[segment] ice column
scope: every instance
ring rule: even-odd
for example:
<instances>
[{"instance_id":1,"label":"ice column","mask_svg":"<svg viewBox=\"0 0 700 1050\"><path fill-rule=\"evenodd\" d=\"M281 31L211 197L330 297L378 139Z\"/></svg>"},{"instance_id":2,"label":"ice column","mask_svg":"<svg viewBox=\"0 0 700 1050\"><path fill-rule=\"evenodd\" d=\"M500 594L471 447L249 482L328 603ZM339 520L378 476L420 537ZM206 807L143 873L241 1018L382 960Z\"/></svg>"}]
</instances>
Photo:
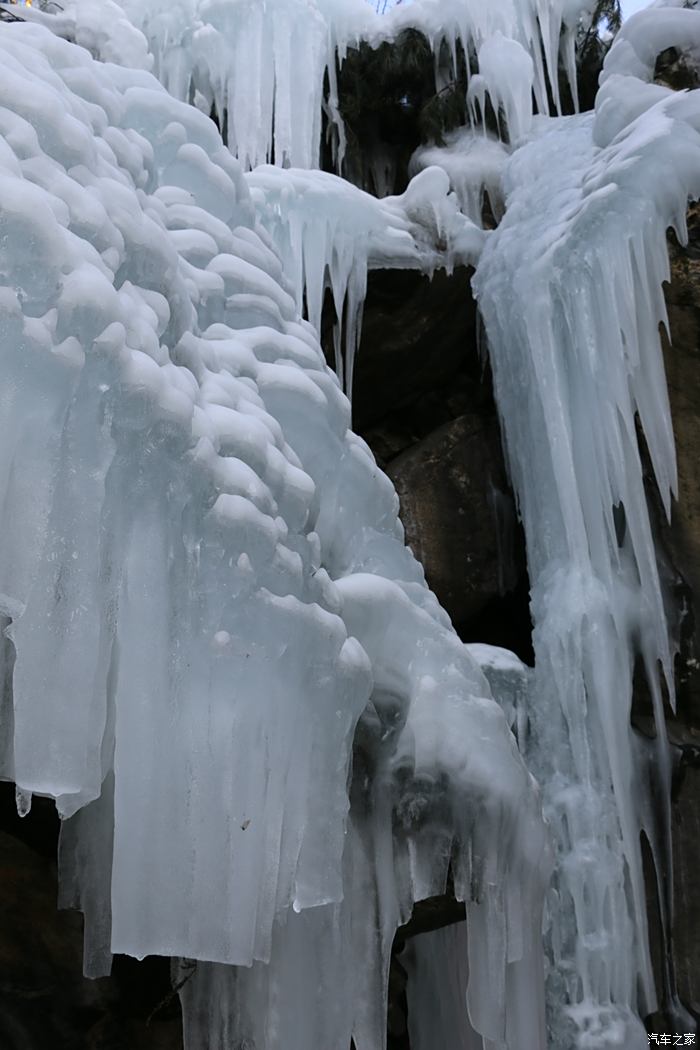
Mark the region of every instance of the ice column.
<instances>
[{"instance_id":1,"label":"ice column","mask_svg":"<svg viewBox=\"0 0 700 1050\"><path fill-rule=\"evenodd\" d=\"M677 95L615 71L619 57L639 49L633 18L612 49L596 115L563 119L513 156L504 175L508 211L487 243L474 282L485 323L508 459L527 538L536 657L535 690L527 709L529 730L521 742L527 762L543 786L545 809L558 838L558 863L548 905L549 1003L555 1046L647 1046L646 1036L635 1014L653 1009L655 1001L647 938L639 833L643 828L667 871L668 812L659 825L650 808L650 789L629 722L636 661L646 673L657 716L657 776L667 799L669 773L662 704L664 690L673 703L672 657L646 496L638 430L643 432L659 490L668 511L675 484L674 447L658 329L666 319L661 283L669 277L665 230L672 223L682 237L687 199L700 190L700 104L697 92ZM642 41L669 43L667 12L646 13L650 33ZM690 26L697 32L699 14L674 11Z\"/></svg>"}]
</instances>

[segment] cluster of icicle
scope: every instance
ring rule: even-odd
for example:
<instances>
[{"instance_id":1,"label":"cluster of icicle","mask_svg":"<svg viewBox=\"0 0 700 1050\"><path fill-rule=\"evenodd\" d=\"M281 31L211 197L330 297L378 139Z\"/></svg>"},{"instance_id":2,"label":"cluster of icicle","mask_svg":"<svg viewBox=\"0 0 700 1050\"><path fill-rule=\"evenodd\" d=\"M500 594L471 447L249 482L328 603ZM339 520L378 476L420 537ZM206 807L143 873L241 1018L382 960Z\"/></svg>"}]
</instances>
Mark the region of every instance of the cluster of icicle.
<instances>
[{"instance_id":1,"label":"cluster of icicle","mask_svg":"<svg viewBox=\"0 0 700 1050\"><path fill-rule=\"evenodd\" d=\"M437 269L476 264L483 246L484 232L461 207L445 165L426 165L417 170L403 195L378 199L338 177L320 171L284 170L266 164L245 175L260 221L277 245L285 275L291 282L298 311L304 311L316 331L320 333L325 291L329 286L337 321L334 332L335 370L347 394L351 392L369 269L384 268L415 269L430 275Z\"/></svg>"},{"instance_id":2,"label":"cluster of icicle","mask_svg":"<svg viewBox=\"0 0 700 1050\"><path fill-rule=\"evenodd\" d=\"M438 78L456 70L459 50L477 55L480 70L470 89L470 101L483 107L487 93L496 111L503 106L512 134L527 130L533 91L539 112L549 113L548 83L559 112L558 66L561 58L572 85L575 81L574 41L579 16L591 8L589 0L426 0L414 0L380 15L364 0L156 0L120 0L131 22L143 30L155 60L155 73L173 95L227 115L228 143L246 168L272 161L283 167L318 167L324 108L329 121L337 124L339 167L343 159L343 131L338 109L337 74L349 48L365 41L375 47L384 40L393 41L406 29L418 29L427 39L435 55Z\"/></svg>"},{"instance_id":3,"label":"cluster of icicle","mask_svg":"<svg viewBox=\"0 0 700 1050\"><path fill-rule=\"evenodd\" d=\"M40 25L0 25L0 63L5 75L0 123L0 491L1 495L0 604L5 630L3 679L11 683L0 704L0 776L16 783L20 812L28 812L33 793L54 798L63 821L60 846L61 901L85 912L85 972L105 975L113 952L186 958L190 978L182 989L187 1050L346 1050L384 1047L389 954L396 928L409 917L415 900L444 892L451 868L455 894L468 905L471 1024L490 1045L545 1047L541 907L551 859L538 794L486 679L509 684L523 676L518 665L462 646L403 541L395 491L350 427L350 405L324 361L315 331L300 318L277 252L259 219L245 177L209 118L169 95L150 73L101 63ZM412 243L413 198L388 207L383 243L415 263L430 233ZM445 188L427 172L431 193Z\"/></svg>"}]
</instances>

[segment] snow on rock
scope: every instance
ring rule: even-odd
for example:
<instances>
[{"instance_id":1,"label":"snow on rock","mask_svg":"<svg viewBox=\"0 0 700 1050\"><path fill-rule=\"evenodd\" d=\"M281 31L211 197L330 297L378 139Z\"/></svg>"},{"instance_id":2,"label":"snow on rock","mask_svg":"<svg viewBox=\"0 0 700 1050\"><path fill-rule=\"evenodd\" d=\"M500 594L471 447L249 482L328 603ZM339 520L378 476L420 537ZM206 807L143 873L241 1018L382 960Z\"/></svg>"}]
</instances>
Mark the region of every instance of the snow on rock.
<instances>
[{"instance_id":1,"label":"snow on rock","mask_svg":"<svg viewBox=\"0 0 700 1050\"><path fill-rule=\"evenodd\" d=\"M621 31L616 38L615 44L606 57L600 84L613 74L632 76L646 82L653 80L656 57L670 47L677 47L683 53L688 54L696 64L700 59L700 39L697 14L694 5L685 0L672 4L667 1L663 4L653 5L636 13L626 20Z\"/></svg>"},{"instance_id":2,"label":"snow on rock","mask_svg":"<svg viewBox=\"0 0 700 1050\"><path fill-rule=\"evenodd\" d=\"M606 59L600 79L601 86L596 99L596 124L594 132L596 145L607 146L640 115L654 108L661 99L671 100L675 94L671 89L652 83L657 55L674 46L696 67L700 65L700 19L695 9L679 8L652 8L639 12L626 21ZM691 102L687 113L692 114L696 103ZM672 105L677 107L678 99Z\"/></svg>"},{"instance_id":3,"label":"snow on rock","mask_svg":"<svg viewBox=\"0 0 700 1050\"><path fill-rule=\"evenodd\" d=\"M253 1036L260 1050L346 1050L352 1031L359 1050L383 1047L387 962L394 931L420 896L444 890L451 857L457 892L469 905L472 1024L497 1043L517 1030L534 1050L544 1050L540 916L549 860L538 794L478 665L459 641L404 542L394 489L349 426L349 405L297 303L269 234L256 216L256 194L206 116L171 97L150 73L101 63L38 24L0 25L0 61L5 75L0 124L0 528L0 609L15 651L12 712L1 711L0 776L15 780L23 811L35 793L55 798L64 821L60 849L61 901L85 911L85 967L92 976L108 972L112 952L171 955L197 961L191 984L183 988L188 1049L198 1050ZM422 265L435 249L431 229L471 234L447 194L447 176L431 168L369 219L369 257ZM368 774L353 781L353 813L347 785L355 734ZM305 257L311 270L324 255L311 243Z\"/></svg>"},{"instance_id":4,"label":"snow on rock","mask_svg":"<svg viewBox=\"0 0 700 1050\"><path fill-rule=\"evenodd\" d=\"M654 49L697 39L700 14L689 10L644 12L628 20L609 54L596 114L539 122L534 140L513 154L504 174L507 208L503 221L486 242L474 282L487 333L497 401L527 540L536 663L527 712L528 734L519 736L528 765L543 786L545 812L557 836L558 858L548 918L550 1022L554 1047L643 1047L648 1040L636 1012L652 1012L655 1000L647 936L639 830L645 830L664 872L669 872L668 823L654 818L650 797L669 798L669 769L662 701L664 688L673 699L673 658L655 552L636 427L643 429L658 488L668 512L675 487L675 456L659 334L666 320L662 284L669 277L665 230L671 224L683 238L687 201L700 193L700 92L675 93L641 83L653 67ZM646 671L657 719L656 787L652 790L629 723L635 659Z\"/></svg>"}]
</instances>

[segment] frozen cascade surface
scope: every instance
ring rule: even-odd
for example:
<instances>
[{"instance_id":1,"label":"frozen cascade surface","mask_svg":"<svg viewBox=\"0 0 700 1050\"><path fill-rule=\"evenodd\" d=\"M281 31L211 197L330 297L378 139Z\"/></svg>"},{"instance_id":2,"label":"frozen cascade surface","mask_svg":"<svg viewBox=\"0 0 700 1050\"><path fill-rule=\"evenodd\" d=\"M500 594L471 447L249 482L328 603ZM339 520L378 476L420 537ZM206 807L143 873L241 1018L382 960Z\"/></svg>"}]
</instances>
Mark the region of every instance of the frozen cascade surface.
<instances>
[{"instance_id":1,"label":"frozen cascade surface","mask_svg":"<svg viewBox=\"0 0 700 1050\"><path fill-rule=\"evenodd\" d=\"M349 406L309 324L300 319L293 293L244 175L206 116L170 96L149 72L101 63L38 24L0 25L0 64L6 73L0 117L0 248L1 490L0 608L16 653L12 692L0 704L0 775L16 782L23 808L35 793L55 798L64 821L60 849L61 900L85 911L85 972L108 973L112 952L168 955L196 961L183 995L188 1050L255 1043L258 1050L347 1050L351 1034L359 1050L380 1050L384 1046L388 959L395 929L419 898L444 891L451 861L456 892L468 907L471 1023L492 1046L545 1048L541 906L551 858L537 791L487 683L496 659L462 646L403 541L395 491L349 426ZM409 265L424 251L409 199L389 204L392 218L375 243L397 240ZM369 773L347 786L353 738ZM444 173L423 172L440 199L445 195Z\"/></svg>"},{"instance_id":2,"label":"frozen cascade surface","mask_svg":"<svg viewBox=\"0 0 700 1050\"><path fill-rule=\"evenodd\" d=\"M536 123L535 140L514 153L505 170L506 216L487 241L473 282L485 322L508 458L527 538L536 659L532 699L526 706L527 735L520 739L526 761L543 786L545 812L557 837L558 861L549 900L549 951L548 998L554 1046L641 1048L649 1044L636 1012L650 1012L655 1004L646 925L639 831L643 829L668 872L668 819L657 821L650 805L651 788L629 722L635 660L645 669L655 706L658 734L656 768L665 799L669 792L662 696L666 689L673 703L672 656L646 498L635 419L643 430L658 488L668 512L675 487L675 457L658 328L666 319L661 283L669 277L666 230L671 224L683 238L687 201L700 193L700 93L677 93L642 82L651 78L657 48L697 46L700 14L690 10L653 10L629 19L607 58L595 114Z\"/></svg>"},{"instance_id":3,"label":"frozen cascade surface","mask_svg":"<svg viewBox=\"0 0 700 1050\"><path fill-rule=\"evenodd\" d=\"M65 818L61 844L62 901L86 912L86 971L105 973L113 950L196 959L183 993L188 1050L253 1043L257 1050L346 1050L351 1033L359 1050L383 1047L389 948L414 901L445 890L449 858L469 922L415 944L408 994L426 1003L431 981L449 985L440 1031L467 1050L545 1048L539 908L549 862L534 786L517 755L509 725L540 782L559 853L545 930L550 1047L557 1050L647 1046L637 1014L654 1006L638 841L641 828L662 857L667 830L650 808L650 784L629 727L632 673L640 658L660 717L656 776L668 780L660 697L672 688L672 659L642 479L634 415L644 430L660 492L669 507L676 469L658 336L669 223L682 235L686 200L700 190L700 102L650 83L657 49L698 50L700 15L671 3L630 18L607 60L594 115L554 121L512 109L521 100L485 68L471 95L491 86L530 143L477 151L472 128L428 160L405 195L380 202L319 172L263 168L244 174L206 118L170 97L147 72L152 65L175 93L189 98L196 4L179 21L180 51L172 64L173 7L140 6L129 17L160 16L166 45L151 58L138 31L108 2L103 24L89 1L57 19L94 52L131 69L102 65L37 26L0 26L0 51L8 76L0 114L2 407L0 609L17 652L13 698L0 706L0 775L16 781L23 810L35 792L55 797ZM528 541L537 664L531 675L509 654L460 645L403 542L393 490L349 427L349 407L298 307L329 283L356 334L367 266L447 266L481 254L475 282L489 338L498 401ZM578 4L432 4L424 0L396 11L388 34L418 16L431 41L471 39L479 51L500 32L531 58L536 97L541 69L531 33L537 9L547 55ZM459 215L448 183L474 221L489 180L508 206L499 230L486 234ZM333 16L332 56L356 33L352 3L318 1L303 12ZM418 1009L411 1031L419 1050L430 1037ZM226 2L258 20L271 9ZM353 738L355 776L348 799L347 781ZM195 101L206 108L206 67Z\"/></svg>"}]
</instances>

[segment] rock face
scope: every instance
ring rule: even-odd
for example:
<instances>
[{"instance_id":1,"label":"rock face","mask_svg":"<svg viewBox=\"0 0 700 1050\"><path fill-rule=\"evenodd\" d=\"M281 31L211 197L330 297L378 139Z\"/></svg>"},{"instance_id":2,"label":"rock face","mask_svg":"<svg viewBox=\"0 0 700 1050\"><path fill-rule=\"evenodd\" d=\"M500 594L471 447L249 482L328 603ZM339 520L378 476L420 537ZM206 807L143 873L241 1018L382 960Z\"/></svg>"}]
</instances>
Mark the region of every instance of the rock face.
<instances>
[{"instance_id":1,"label":"rock face","mask_svg":"<svg viewBox=\"0 0 700 1050\"><path fill-rule=\"evenodd\" d=\"M516 574L513 551L516 524L514 505L505 480L498 425L495 418L472 413L447 423L390 462L386 468L399 493L407 543L423 565L431 588L436 592L458 631L465 628L483 609L486 604L513 589Z\"/></svg>"},{"instance_id":2,"label":"rock face","mask_svg":"<svg viewBox=\"0 0 700 1050\"><path fill-rule=\"evenodd\" d=\"M700 208L693 206L688 213L688 245L682 248L672 236L670 243L672 281L665 291L673 343L665 342L665 360L678 460L679 490L670 527L662 524L659 531L676 579L675 594L682 611L678 626L680 649L677 665L678 714L669 721L669 737L677 745L680 768L673 805L674 888L675 892L674 956L680 999L700 1016L700 899L698 876L700 869L700 647L697 630L700 614Z\"/></svg>"},{"instance_id":3,"label":"rock face","mask_svg":"<svg viewBox=\"0 0 700 1050\"><path fill-rule=\"evenodd\" d=\"M451 277L440 271L431 280L411 272L371 273L353 389L353 423L397 487L407 543L422 562L429 582L464 641L482 641L511 648L527 661L532 657L524 544L506 474L488 364L479 349L479 322L469 283L471 272L458 269Z\"/></svg>"},{"instance_id":4,"label":"rock face","mask_svg":"<svg viewBox=\"0 0 700 1050\"><path fill-rule=\"evenodd\" d=\"M476 349L477 313L470 291L471 271L460 267L450 276L439 270L431 279L410 271L375 271L370 273L353 392L353 427L367 438L382 466L444 423L461 414L466 405L479 406L491 401L490 390L483 380L483 367ZM332 345L329 314L323 341L332 364Z\"/></svg>"},{"instance_id":5,"label":"rock face","mask_svg":"<svg viewBox=\"0 0 700 1050\"><path fill-rule=\"evenodd\" d=\"M671 247L672 279L666 294L672 340L672 345L665 339L665 361L678 459L679 491L670 529L664 529L663 538L673 563L688 586L688 605L679 673L680 712L700 730L700 654L695 633L695 622L700 610L700 207L694 206L688 214L689 241L686 247L681 247L673 237Z\"/></svg>"},{"instance_id":6,"label":"rock face","mask_svg":"<svg viewBox=\"0 0 700 1050\"><path fill-rule=\"evenodd\" d=\"M674 848L674 887L676 920L674 924L674 955L679 996L685 1005L700 1018L700 947L697 934L700 930L700 893L698 889L698 873L700 869L700 763L685 770L673 811L672 829ZM700 757L700 731L696 731L696 754Z\"/></svg>"}]
</instances>

